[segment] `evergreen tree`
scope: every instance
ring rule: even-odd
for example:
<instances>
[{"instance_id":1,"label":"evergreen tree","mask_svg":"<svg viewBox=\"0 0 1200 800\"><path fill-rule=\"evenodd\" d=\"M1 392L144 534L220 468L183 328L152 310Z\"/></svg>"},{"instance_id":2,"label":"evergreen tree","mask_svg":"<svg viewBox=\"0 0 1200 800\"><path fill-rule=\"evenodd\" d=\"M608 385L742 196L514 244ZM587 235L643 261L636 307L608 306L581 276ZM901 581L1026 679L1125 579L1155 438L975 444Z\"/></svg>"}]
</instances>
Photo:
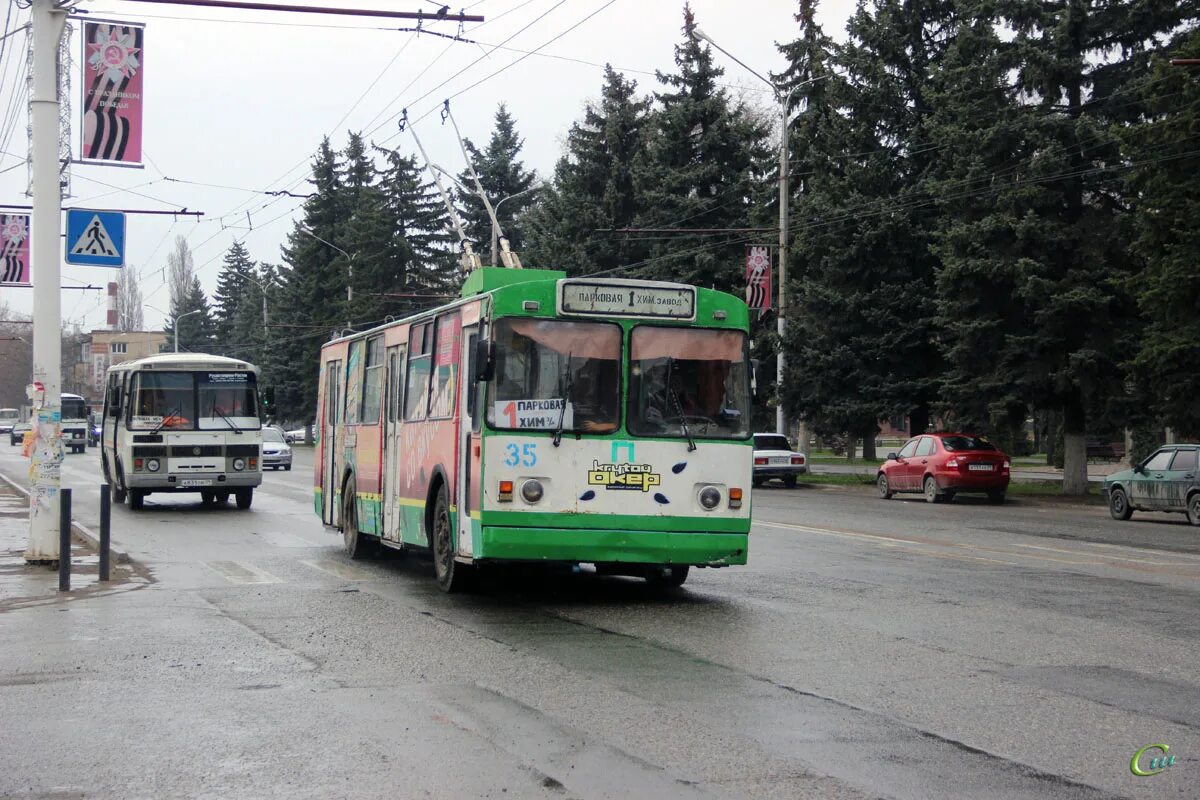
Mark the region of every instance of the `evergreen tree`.
<instances>
[{"instance_id":1,"label":"evergreen tree","mask_svg":"<svg viewBox=\"0 0 1200 800\"><path fill-rule=\"evenodd\" d=\"M1111 94L1142 68L1160 40L1196 9L1194 3L1153 3L1153 14L1140 3L1082 3L1075 0L1012 0L1001 5L1005 25L1012 29L1020 64L1017 86L1037 112L1023 131L1036 155L1023 169L1035 183L1025 185L1025 199L1031 212L1019 231L1030 256L1023 259L1015 292L1025 306L1026 333L1008 344L1020 357L1011 358L1015 376L1036 408L1061 409L1064 438L1064 494L1081 494L1087 491L1085 435L1089 416L1101 413L1114 398L1124 395L1125 377L1119 365L1121 345L1136 319L1126 288L1134 266L1121 232L1123 207L1116 172L1122 160L1111 123L1128 115L1128 109Z\"/></svg>"},{"instance_id":2,"label":"evergreen tree","mask_svg":"<svg viewBox=\"0 0 1200 800\"><path fill-rule=\"evenodd\" d=\"M524 239L517 220L524 209L534 202L533 193L522 194L533 187L537 175L526 169L519 156L524 141L517 133L515 121L501 102L495 116L495 126L486 147L481 152L468 138L464 138L464 144L483 190L493 207L500 203L497 219L513 250L520 252ZM490 248L492 229L490 218L481 200L475 192L474 181L468 169L459 174L459 182L473 191L466 192L457 187L457 198L467 235L486 264L490 262Z\"/></svg>"},{"instance_id":3,"label":"evergreen tree","mask_svg":"<svg viewBox=\"0 0 1200 800\"><path fill-rule=\"evenodd\" d=\"M1135 423L1157 423L1171 427L1182 437L1200 438L1200 338L1200 232L1200 203L1193 188L1200 165L1193 134L1200 128L1200 81L1194 68L1171 67L1167 57L1200 58L1200 31L1193 27L1177 35L1168 52L1155 59L1151 70L1134 83L1147 117L1123 133L1127 156L1137 166L1126 180L1135 213L1133 248L1144 264L1136 282L1137 298L1145 324L1138 332L1135 368L1138 391Z\"/></svg>"},{"instance_id":4,"label":"evergreen tree","mask_svg":"<svg viewBox=\"0 0 1200 800\"><path fill-rule=\"evenodd\" d=\"M254 272L254 263L242 242L235 240L224 257L222 268L218 276L216 290L213 297L213 312L219 349L239 341L233 332L233 322L240 306L246 299L248 291L253 285L246 277Z\"/></svg>"},{"instance_id":5,"label":"evergreen tree","mask_svg":"<svg viewBox=\"0 0 1200 800\"><path fill-rule=\"evenodd\" d=\"M936 215L921 186L930 167L930 147L919 139L923 123L932 112L928 71L943 58L953 17L952 2L881 0L869 8L862 2L848 24L849 41L836 52L844 79L828 79L816 115L809 119L806 155L811 171L797 205L795 280L799 283L788 328L789 369L785 381L785 399L791 409L827 435L847 431L855 438L863 438L869 455L880 418L908 415L914 430L923 430L938 389L939 362L934 295L935 256L930 252ZM817 59L795 64L785 75L799 80L817 64L825 46L819 33L803 31L794 55L803 59L810 50ZM803 7L800 22L810 25Z\"/></svg>"},{"instance_id":6,"label":"evergreen tree","mask_svg":"<svg viewBox=\"0 0 1200 800\"><path fill-rule=\"evenodd\" d=\"M178 352L210 353L214 350L216 328L206 296L200 283L199 278L193 275L190 288L180 299L178 303L172 303L170 319L165 327L168 340L174 348L176 330L178 329Z\"/></svg>"},{"instance_id":7,"label":"evergreen tree","mask_svg":"<svg viewBox=\"0 0 1200 800\"><path fill-rule=\"evenodd\" d=\"M287 320L278 322L277 345L273 352L279 363L289 365L287 370L280 370L276 390L276 401L282 416L289 419L311 420L315 411L320 346L332 332L341 330L357 317L344 301L347 276L347 260L334 246L341 247L347 219L337 156L326 137L314 158L312 169L313 196L305 200L303 219L289 235L283 250L284 265L281 271L282 305L289 310Z\"/></svg>"},{"instance_id":8,"label":"evergreen tree","mask_svg":"<svg viewBox=\"0 0 1200 800\"><path fill-rule=\"evenodd\" d=\"M567 136L566 151L556 166L553 188L546 188L536 207L521 222L528 239L523 256L527 263L556 268L577 274L609 269L644 259L649 249L627 236L602 233L606 229L632 227L644 208L634 179L639 169L644 169L643 143L651 103L636 96L636 84L606 65L600 101L586 104L583 119L573 124Z\"/></svg>"},{"instance_id":9,"label":"evergreen tree","mask_svg":"<svg viewBox=\"0 0 1200 800\"><path fill-rule=\"evenodd\" d=\"M638 216L639 227L678 227L723 229L747 226L755 184L763 179L758 170L766 153L762 147L768 132L743 103L732 101L716 82L725 72L715 65L711 48L701 44L695 34L695 22L690 7L684 6L683 42L675 46L676 73L657 75L665 90L655 95L660 108L652 116L647 144L648 166L637 173L635 183L642 198L642 213ZM730 236L698 237L681 235L655 244L650 253L651 261L639 276L675 280L740 293L744 277L744 241L729 242Z\"/></svg>"},{"instance_id":10,"label":"evergreen tree","mask_svg":"<svg viewBox=\"0 0 1200 800\"><path fill-rule=\"evenodd\" d=\"M432 181L426 181L414 155L406 157L395 151L386 150L386 166L380 176L384 207L383 214L388 226L384 252L389 284L396 293L434 296L452 294L457 291L463 279L458 252L457 237L452 234L447 210ZM388 313L396 314L414 310L428 304L419 297L399 299L388 306Z\"/></svg>"}]
</instances>

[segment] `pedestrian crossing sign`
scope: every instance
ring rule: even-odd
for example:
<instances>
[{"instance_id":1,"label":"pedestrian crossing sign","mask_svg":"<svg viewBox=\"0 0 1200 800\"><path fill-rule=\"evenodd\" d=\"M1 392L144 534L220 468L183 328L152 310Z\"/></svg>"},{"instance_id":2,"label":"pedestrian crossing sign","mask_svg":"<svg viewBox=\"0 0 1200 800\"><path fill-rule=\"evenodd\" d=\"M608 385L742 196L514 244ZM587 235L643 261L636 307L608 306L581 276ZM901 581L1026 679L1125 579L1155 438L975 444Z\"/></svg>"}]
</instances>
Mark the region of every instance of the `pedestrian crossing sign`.
<instances>
[{"instance_id":1,"label":"pedestrian crossing sign","mask_svg":"<svg viewBox=\"0 0 1200 800\"><path fill-rule=\"evenodd\" d=\"M67 209L65 263L76 265L111 267L123 268L125 261L125 214L121 212L83 209Z\"/></svg>"}]
</instances>

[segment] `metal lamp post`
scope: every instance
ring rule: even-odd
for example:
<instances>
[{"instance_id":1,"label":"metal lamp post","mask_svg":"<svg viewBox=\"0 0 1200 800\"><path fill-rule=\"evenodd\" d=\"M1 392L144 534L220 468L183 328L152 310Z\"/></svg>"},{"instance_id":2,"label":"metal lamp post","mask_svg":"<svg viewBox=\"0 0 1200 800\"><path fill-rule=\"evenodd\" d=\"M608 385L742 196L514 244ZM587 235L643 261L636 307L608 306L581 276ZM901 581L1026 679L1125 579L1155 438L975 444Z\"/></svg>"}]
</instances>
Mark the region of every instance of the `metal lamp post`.
<instances>
[{"instance_id":1,"label":"metal lamp post","mask_svg":"<svg viewBox=\"0 0 1200 800\"><path fill-rule=\"evenodd\" d=\"M346 257L347 261L347 288L346 286L347 317L346 328L352 328L350 316L352 307L352 279L353 275L352 266L353 256L345 250L330 242L320 237L309 229L304 227L298 227L298 229L323 244L337 251Z\"/></svg>"},{"instance_id":2,"label":"metal lamp post","mask_svg":"<svg viewBox=\"0 0 1200 800\"><path fill-rule=\"evenodd\" d=\"M823 79L828 76L820 76L801 82L783 95L774 83L725 50L699 28L692 28L696 37L706 42L771 87L780 105L781 133L780 138L779 229L779 273L777 303L777 331L780 341L777 357L777 397L776 420L777 433L786 434L786 421L781 396L782 384L786 360L784 349L784 337L786 329L786 275L789 239L788 233L790 188L789 169L789 110L793 94L800 87ZM807 452L807 442L800 442L800 451Z\"/></svg>"},{"instance_id":3,"label":"metal lamp post","mask_svg":"<svg viewBox=\"0 0 1200 800\"><path fill-rule=\"evenodd\" d=\"M201 313L204 309L196 309L177 316L173 318L174 336L174 352L179 353L179 321L184 318L191 315Z\"/></svg>"},{"instance_id":4,"label":"metal lamp post","mask_svg":"<svg viewBox=\"0 0 1200 800\"><path fill-rule=\"evenodd\" d=\"M536 181L534 185L525 190L503 198L496 203L494 209L497 219L499 216L500 208L503 203L507 201L530 193L542 187L541 181ZM493 221L491 229L491 262L492 266L496 266L498 261L498 236L497 223Z\"/></svg>"}]
</instances>

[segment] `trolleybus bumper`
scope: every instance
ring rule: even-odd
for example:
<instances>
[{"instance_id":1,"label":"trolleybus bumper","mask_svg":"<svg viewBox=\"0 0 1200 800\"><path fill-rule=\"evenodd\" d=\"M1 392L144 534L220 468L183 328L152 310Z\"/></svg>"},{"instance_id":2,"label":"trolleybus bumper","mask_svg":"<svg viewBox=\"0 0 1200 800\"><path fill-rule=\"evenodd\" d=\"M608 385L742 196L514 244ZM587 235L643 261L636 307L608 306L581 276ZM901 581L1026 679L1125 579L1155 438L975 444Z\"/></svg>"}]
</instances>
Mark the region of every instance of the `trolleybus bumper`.
<instances>
[{"instance_id":1,"label":"trolleybus bumper","mask_svg":"<svg viewBox=\"0 0 1200 800\"><path fill-rule=\"evenodd\" d=\"M748 533L675 532L482 526L480 546L475 555L476 560L488 559L534 561L556 561L582 563L612 563L677 564L715 567L747 564Z\"/></svg>"}]
</instances>

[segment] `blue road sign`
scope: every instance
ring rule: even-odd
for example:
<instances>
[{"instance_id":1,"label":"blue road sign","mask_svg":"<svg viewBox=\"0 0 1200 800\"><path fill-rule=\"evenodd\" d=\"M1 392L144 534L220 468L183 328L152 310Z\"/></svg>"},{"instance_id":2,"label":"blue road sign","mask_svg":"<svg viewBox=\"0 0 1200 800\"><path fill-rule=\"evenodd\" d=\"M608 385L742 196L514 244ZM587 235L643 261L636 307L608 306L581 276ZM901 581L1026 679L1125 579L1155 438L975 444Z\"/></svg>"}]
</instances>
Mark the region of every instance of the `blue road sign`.
<instances>
[{"instance_id":1,"label":"blue road sign","mask_svg":"<svg viewBox=\"0 0 1200 800\"><path fill-rule=\"evenodd\" d=\"M125 264L125 214L121 212L72 208L67 210L66 251L65 260L67 264L121 268Z\"/></svg>"}]
</instances>

